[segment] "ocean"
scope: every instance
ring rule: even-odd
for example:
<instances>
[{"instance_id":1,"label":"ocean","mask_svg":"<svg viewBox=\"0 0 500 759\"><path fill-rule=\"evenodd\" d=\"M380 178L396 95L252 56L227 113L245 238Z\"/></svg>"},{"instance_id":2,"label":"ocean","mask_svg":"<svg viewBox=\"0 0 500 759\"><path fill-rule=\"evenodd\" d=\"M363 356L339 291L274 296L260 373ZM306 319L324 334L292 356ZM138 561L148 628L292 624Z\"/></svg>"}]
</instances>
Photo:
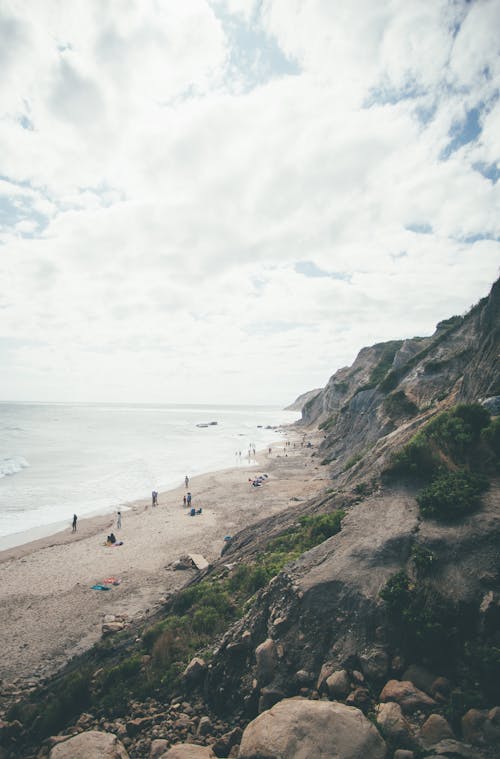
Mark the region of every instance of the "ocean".
<instances>
[{"instance_id":1,"label":"ocean","mask_svg":"<svg viewBox=\"0 0 500 759\"><path fill-rule=\"evenodd\" d=\"M295 422L299 414L271 407L255 406L103 404L0 403L0 550L51 534L69 526L74 513L81 517L111 512L136 499L150 497L152 489L160 491L182 485L184 477L236 466L245 466L253 462L249 457L249 447L260 449L279 441L281 433L274 427Z\"/></svg>"}]
</instances>

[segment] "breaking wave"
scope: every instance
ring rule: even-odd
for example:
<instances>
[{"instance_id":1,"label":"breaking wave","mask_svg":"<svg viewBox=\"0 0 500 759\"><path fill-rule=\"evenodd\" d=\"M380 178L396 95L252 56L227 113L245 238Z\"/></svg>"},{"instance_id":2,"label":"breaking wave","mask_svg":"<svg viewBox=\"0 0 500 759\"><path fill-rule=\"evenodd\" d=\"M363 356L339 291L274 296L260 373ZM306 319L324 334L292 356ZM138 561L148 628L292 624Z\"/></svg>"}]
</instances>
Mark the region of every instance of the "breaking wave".
<instances>
[{"instance_id":1,"label":"breaking wave","mask_svg":"<svg viewBox=\"0 0 500 759\"><path fill-rule=\"evenodd\" d=\"M6 458L0 459L0 478L10 475L15 474L25 468L30 466L24 457L14 457L12 458Z\"/></svg>"}]
</instances>

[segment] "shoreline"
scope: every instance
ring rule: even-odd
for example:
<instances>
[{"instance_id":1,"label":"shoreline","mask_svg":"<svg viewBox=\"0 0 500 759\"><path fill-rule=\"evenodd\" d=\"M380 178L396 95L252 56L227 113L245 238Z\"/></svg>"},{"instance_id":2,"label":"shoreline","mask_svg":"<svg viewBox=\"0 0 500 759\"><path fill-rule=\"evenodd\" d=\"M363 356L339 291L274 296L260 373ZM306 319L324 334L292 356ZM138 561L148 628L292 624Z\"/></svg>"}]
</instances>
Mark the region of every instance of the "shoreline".
<instances>
[{"instance_id":1,"label":"shoreline","mask_svg":"<svg viewBox=\"0 0 500 759\"><path fill-rule=\"evenodd\" d=\"M71 516L69 508L67 519L58 521L45 525L33 527L0 537L0 564L3 560L4 554L25 546L39 544L43 541L52 539L59 544L58 536L66 534L71 523ZM82 516L78 515L78 529L85 524L87 533L92 522L97 524L106 522L106 518L114 520L117 510L121 509L124 514L138 504L147 504L150 500L150 495L134 497L115 503L111 506L107 506ZM192 476L189 480L212 473L224 472L233 469L250 471L257 462L256 458L250 460L243 455L241 461L236 465L204 470ZM289 432L289 428L293 430L293 425L275 427L275 431L281 433L282 438L270 444L273 448L279 445ZM164 496L180 487L179 485L171 485L158 494ZM266 449L256 452L256 456L264 456Z\"/></svg>"},{"instance_id":2,"label":"shoreline","mask_svg":"<svg viewBox=\"0 0 500 759\"><path fill-rule=\"evenodd\" d=\"M219 558L225 537L262 518L285 510L293 498L305 501L324 488L327 481L310 450L300 446L301 432L287 430L269 458L266 451L259 451L253 464L197 475L190 480L189 487L193 495L193 507L202 508L202 514L191 518L183 505L184 485L160 493L158 507L152 507L150 499L134 500L122 514L122 530L115 529L115 513L79 520L76 534L68 530L0 551L0 600L3 612L0 622L0 634L5 646L0 669L1 695L8 698L16 688L39 682L56 672L72 657L82 653L101 638L104 616L113 615L129 620L146 619L150 612L160 607L165 595L177 590L196 574L196 570L174 571L171 564L183 554L202 554L210 563ZM118 577L122 582L107 592L95 591L91 586L110 576ZM249 475L267 473L270 477L262 487L254 488L248 482ZM112 530L124 545L112 547L105 546L106 536ZM289 440L288 449L282 444Z\"/></svg>"}]
</instances>

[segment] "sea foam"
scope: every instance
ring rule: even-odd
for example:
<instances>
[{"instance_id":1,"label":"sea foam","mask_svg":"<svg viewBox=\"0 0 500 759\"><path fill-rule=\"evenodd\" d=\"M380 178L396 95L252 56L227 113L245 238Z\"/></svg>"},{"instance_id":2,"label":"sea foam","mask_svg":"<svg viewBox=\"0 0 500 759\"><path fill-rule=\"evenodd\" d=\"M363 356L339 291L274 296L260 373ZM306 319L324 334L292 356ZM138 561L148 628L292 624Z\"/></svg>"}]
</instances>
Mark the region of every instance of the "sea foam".
<instances>
[{"instance_id":1,"label":"sea foam","mask_svg":"<svg viewBox=\"0 0 500 759\"><path fill-rule=\"evenodd\" d=\"M29 464L24 457L8 457L0 459L0 478L18 473L23 469L29 467Z\"/></svg>"}]
</instances>

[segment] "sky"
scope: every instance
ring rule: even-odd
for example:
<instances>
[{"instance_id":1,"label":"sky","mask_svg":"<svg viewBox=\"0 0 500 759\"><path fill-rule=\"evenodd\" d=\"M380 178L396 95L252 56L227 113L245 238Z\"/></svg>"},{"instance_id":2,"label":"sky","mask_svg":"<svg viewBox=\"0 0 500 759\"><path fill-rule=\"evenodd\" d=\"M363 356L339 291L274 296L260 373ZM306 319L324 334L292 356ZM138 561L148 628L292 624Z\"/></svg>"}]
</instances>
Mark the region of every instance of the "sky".
<instances>
[{"instance_id":1,"label":"sky","mask_svg":"<svg viewBox=\"0 0 500 759\"><path fill-rule=\"evenodd\" d=\"M287 404L309 389L324 386L336 369L352 363L361 347L385 340L432 334L439 320L463 312L488 293L500 270L500 0L107 0L0 0L0 400Z\"/></svg>"}]
</instances>

